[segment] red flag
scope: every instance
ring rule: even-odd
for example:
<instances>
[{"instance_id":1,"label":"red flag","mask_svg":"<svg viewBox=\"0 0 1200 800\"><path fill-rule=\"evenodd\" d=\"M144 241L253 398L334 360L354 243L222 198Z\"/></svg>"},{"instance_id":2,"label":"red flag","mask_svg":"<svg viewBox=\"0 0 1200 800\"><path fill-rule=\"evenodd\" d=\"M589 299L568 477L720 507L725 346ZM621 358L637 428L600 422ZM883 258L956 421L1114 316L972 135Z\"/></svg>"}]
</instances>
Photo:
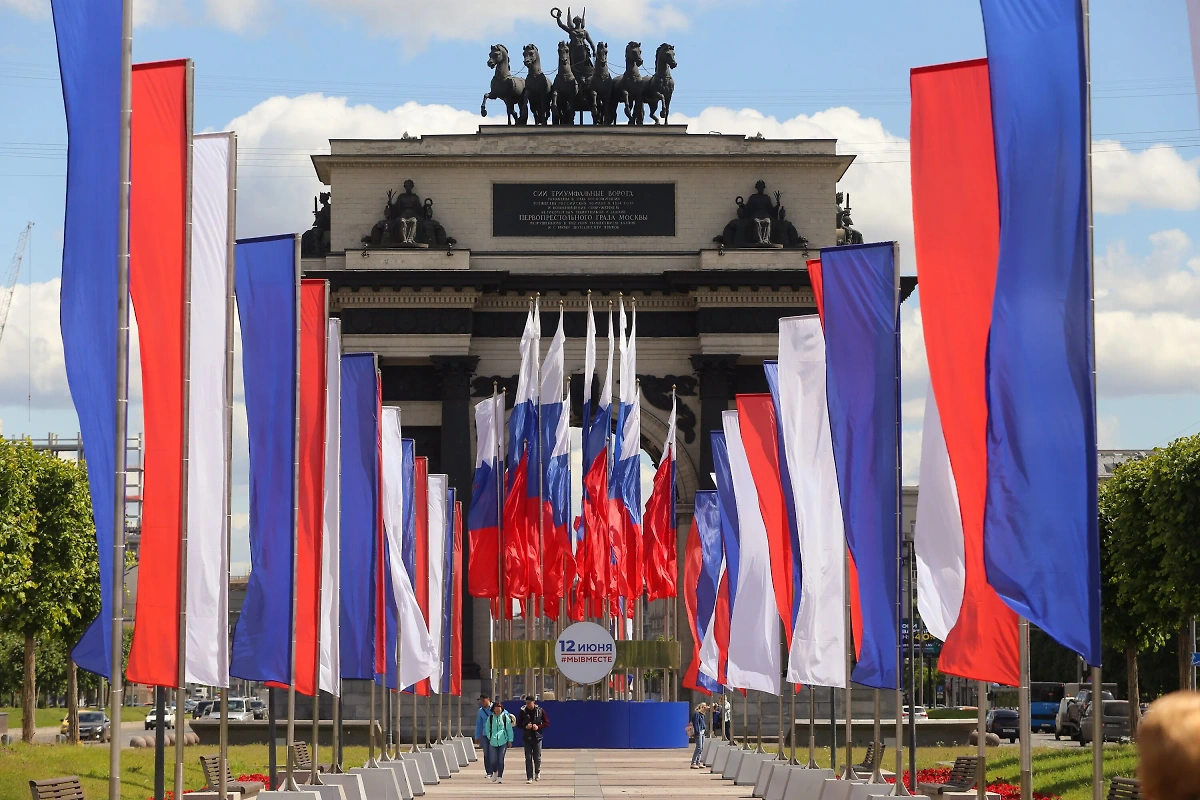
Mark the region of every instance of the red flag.
<instances>
[{"instance_id":1,"label":"red flag","mask_svg":"<svg viewBox=\"0 0 1200 800\"><path fill-rule=\"evenodd\" d=\"M428 457L420 456L414 459L415 488L414 496L416 523L416 534L414 567L415 573L414 590L419 608L427 626L429 625L429 536L428 501ZM416 695L427 696L431 694L430 682L427 678L415 686Z\"/></svg>"},{"instance_id":2,"label":"red flag","mask_svg":"<svg viewBox=\"0 0 1200 800\"><path fill-rule=\"evenodd\" d=\"M673 597L676 593L676 572L677 568L676 547L674 456L672 447L663 458L656 471L651 494L646 506L644 527L646 542L644 557L645 563L645 580L648 600L652 601L666 597Z\"/></svg>"},{"instance_id":3,"label":"red flag","mask_svg":"<svg viewBox=\"0 0 1200 800\"><path fill-rule=\"evenodd\" d=\"M462 502L455 503L452 549L451 624L451 654L450 663L451 675L450 692L452 696L460 696L462 692L462 615L463 593L462 558Z\"/></svg>"},{"instance_id":4,"label":"red flag","mask_svg":"<svg viewBox=\"0 0 1200 800\"><path fill-rule=\"evenodd\" d=\"M303 279L301 283L299 481L296 569L296 636L295 681L297 693L312 696L318 691L315 681L319 646L318 639L324 499L326 400L327 379L326 374L328 319L327 282L322 279Z\"/></svg>"},{"instance_id":5,"label":"red flag","mask_svg":"<svg viewBox=\"0 0 1200 800\"><path fill-rule=\"evenodd\" d=\"M693 643L692 654L689 665L682 678L682 685L687 688L708 694L712 694L700 685L698 680L701 644L697 616L697 593L702 565L702 550L696 521L694 517L685 544L684 557L683 596L687 618Z\"/></svg>"},{"instance_id":6,"label":"red flag","mask_svg":"<svg viewBox=\"0 0 1200 800\"><path fill-rule=\"evenodd\" d=\"M778 426L771 394L745 394L736 397L743 441L749 465L757 491L760 510L766 529L770 554L772 582L778 611L784 628L787 644L790 649L793 623L791 611L793 607L793 564L786 502L783 490L779 457Z\"/></svg>"},{"instance_id":7,"label":"red flag","mask_svg":"<svg viewBox=\"0 0 1200 800\"><path fill-rule=\"evenodd\" d=\"M504 600L526 598L530 592L527 571L528 564L527 523L528 500L527 496L528 476L527 462L528 454L524 454L515 469L509 472L511 482L504 505L503 537L505 578L504 583ZM507 606L505 612L507 617L511 612Z\"/></svg>"},{"instance_id":8,"label":"red flag","mask_svg":"<svg viewBox=\"0 0 1200 800\"><path fill-rule=\"evenodd\" d=\"M131 179L136 186L130 198L130 289L140 330L145 442L145 463L139 581L134 633L127 670L129 681L150 685L177 686L183 499L184 395L185 333L186 225L189 154L187 60L134 65L132 103L137 113L131 136Z\"/></svg>"},{"instance_id":9,"label":"red flag","mask_svg":"<svg viewBox=\"0 0 1200 800\"><path fill-rule=\"evenodd\" d=\"M922 301L922 317L931 379L958 494L965 560L962 603L939 658L939 668L952 675L1016 685L1019 681L1017 616L988 584L984 564L983 531L988 479L986 365L1000 242L1000 219L988 68L986 59L912 70L912 174L914 233ZM963 236L945 237L944 230L960 231ZM956 198L953 204L943 203L947 195Z\"/></svg>"}]
</instances>

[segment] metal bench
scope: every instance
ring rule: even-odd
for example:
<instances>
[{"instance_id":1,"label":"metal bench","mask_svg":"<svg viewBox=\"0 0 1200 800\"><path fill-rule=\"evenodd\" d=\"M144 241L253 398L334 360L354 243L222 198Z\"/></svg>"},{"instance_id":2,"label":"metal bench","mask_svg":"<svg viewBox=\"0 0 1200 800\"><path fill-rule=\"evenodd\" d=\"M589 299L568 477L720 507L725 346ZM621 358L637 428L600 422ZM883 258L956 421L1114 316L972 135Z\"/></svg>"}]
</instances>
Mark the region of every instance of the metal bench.
<instances>
[{"instance_id":1,"label":"metal bench","mask_svg":"<svg viewBox=\"0 0 1200 800\"><path fill-rule=\"evenodd\" d=\"M1141 780L1132 778L1114 777L1111 782L1107 796L1107 800L1141 800Z\"/></svg>"},{"instance_id":2,"label":"metal bench","mask_svg":"<svg viewBox=\"0 0 1200 800\"><path fill-rule=\"evenodd\" d=\"M38 781L30 780L29 785L33 800L85 800L80 780L76 775L68 777L57 778Z\"/></svg>"},{"instance_id":3,"label":"metal bench","mask_svg":"<svg viewBox=\"0 0 1200 800\"><path fill-rule=\"evenodd\" d=\"M855 771L860 774L865 773L869 773L874 772L876 760L875 743L872 742L867 745L866 754L863 762L854 766Z\"/></svg>"},{"instance_id":4,"label":"metal bench","mask_svg":"<svg viewBox=\"0 0 1200 800\"><path fill-rule=\"evenodd\" d=\"M955 761L947 782L943 784L923 783L919 784L919 791L923 793L930 793L938 795L948 792L968 791L975 787L977 780L978 756L959 756Z\"/></svg>"},{"instance_id":5,"label":"metal bench","mask_svg":"<svg viewBox=\"0 0 1200 800\"><path fill-rule=\"evenodd\" d=\"M295 744L295 759L296 757L295 769L304 772L311 773L312 767L311 753L310 752L308 742L298 741ZM317 771L322 773L331 771L332 766L328 764L317 764Z\"/></svg>"},{"instance_id":6,"label":"metal bench","mask_svg":"<svg viewBox=\"0 0 1200 800\"><path fill-rule=\"evenodd\" d=\"M220 771L220 755L199 756L208 790L219 791ZM240 793L245 798L254 797L265 788L262 783L255 781L242 782L233 780L228 764L226 762L226 791Z\"/></svg>"}]
</instances>

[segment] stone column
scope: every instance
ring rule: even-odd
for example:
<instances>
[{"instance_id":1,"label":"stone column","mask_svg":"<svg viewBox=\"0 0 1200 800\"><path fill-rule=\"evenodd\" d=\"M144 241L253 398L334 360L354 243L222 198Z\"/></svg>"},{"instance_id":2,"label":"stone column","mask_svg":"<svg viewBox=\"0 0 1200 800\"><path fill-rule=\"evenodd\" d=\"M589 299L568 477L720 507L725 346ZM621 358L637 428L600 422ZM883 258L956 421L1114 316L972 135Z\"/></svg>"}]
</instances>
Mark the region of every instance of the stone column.
<instances>
[{"instance_id":1,"label":"stone column","mask_svg":"<svg viewBox=\"0 0 1200 800\"><path fill-rule=\"evenodd\" d=\"M470 389L470 380L479 362L478 356L431 356L431 361L441 374L441 462L450 484L456 491L456 498L461 501L465 517L470 504L473 476L473 463L470 433L472 423ZM467 532L464 518L463 525L463 572L461 579L463 596L462 649L463 674L465 678L477 678L481 672L474 656L474 604L467 590L469 551L466 540Z\"/></svg>"},{"instance_id":2,"label":"stone column","mask_svg":"<svg viewBox=\"0 0 1200 800\"><path fill-rule=\"evenodd\" d=\"M722 430L721 413L728 409L736 391L736 366L739 356L735 354L704 354L691 356L691 362L700 379L700 434L701 439L700 460L700 486L705 489L715 488L712 481L713 463L710 432Z\"/></svg>"}]
</instances>

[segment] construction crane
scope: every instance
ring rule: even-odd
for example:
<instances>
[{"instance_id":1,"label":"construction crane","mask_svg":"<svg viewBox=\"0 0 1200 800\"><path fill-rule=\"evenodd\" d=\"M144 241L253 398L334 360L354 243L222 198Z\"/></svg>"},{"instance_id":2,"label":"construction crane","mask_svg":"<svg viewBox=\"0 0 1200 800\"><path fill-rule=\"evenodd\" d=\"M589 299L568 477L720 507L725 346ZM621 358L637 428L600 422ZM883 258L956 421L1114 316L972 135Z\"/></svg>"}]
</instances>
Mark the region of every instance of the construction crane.
<instances>
[{"instance_id":1,"label":"construction crane","mask_svg":"<svg viewBox=\"0 0 1200 800\"><path fill-rule=\"evenodd\" d=\"M34 223L32 221L27 223L26 227L19 236L11 264L3 285L0 285L0 335L0 342L2 339L21 265L24 257L29 236Z\"/></svg>"}]
</instances>

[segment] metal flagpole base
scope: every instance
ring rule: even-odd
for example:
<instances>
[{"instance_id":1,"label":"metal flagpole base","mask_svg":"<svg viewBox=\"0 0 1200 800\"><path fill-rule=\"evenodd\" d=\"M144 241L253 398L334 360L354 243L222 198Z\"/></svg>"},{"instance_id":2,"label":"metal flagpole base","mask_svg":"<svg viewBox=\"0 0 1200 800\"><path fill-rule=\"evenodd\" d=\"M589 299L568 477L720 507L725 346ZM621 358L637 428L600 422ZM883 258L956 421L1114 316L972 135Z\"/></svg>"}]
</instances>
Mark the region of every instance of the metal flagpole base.
<instances>
[{"instance_id":1,"label":"metal flagpole base","mask_svg":"<svg viewBox=\"0 0 1200 800\"><path fill-rule=\"evenodd\" d=\"M758 691L756 701L756 712L757 716L756 727L756 733L757 743L755 751L758 754L764 754L762 734L762 692Z\"/></svg>"},{"instance_id":2,"label":"metal flagpole base","mask_svg":"<svg viewBox=\"0 0 1200 800\"><path fill-rule=\"evenodd\" d=\"M871 785L884 783L881 771L882 751L881 728L881 694L879 688L873 689L874 708L873 731L873 764L872 773L868 781Z\"/></svg>"},{"instance_id":3,"label":"metal flagpole base","mask_svg":"<svg viewBox=\"0 0 1200 800\"><path fill-rule=\"evenodd\" d=\"M815 759L816 739L815 735L816 727L816 698L815 687L809 686L809 734L808 749L809 759L806 767L809 769L818 769L819 767Z\"/></svg>"}]
</instances>

